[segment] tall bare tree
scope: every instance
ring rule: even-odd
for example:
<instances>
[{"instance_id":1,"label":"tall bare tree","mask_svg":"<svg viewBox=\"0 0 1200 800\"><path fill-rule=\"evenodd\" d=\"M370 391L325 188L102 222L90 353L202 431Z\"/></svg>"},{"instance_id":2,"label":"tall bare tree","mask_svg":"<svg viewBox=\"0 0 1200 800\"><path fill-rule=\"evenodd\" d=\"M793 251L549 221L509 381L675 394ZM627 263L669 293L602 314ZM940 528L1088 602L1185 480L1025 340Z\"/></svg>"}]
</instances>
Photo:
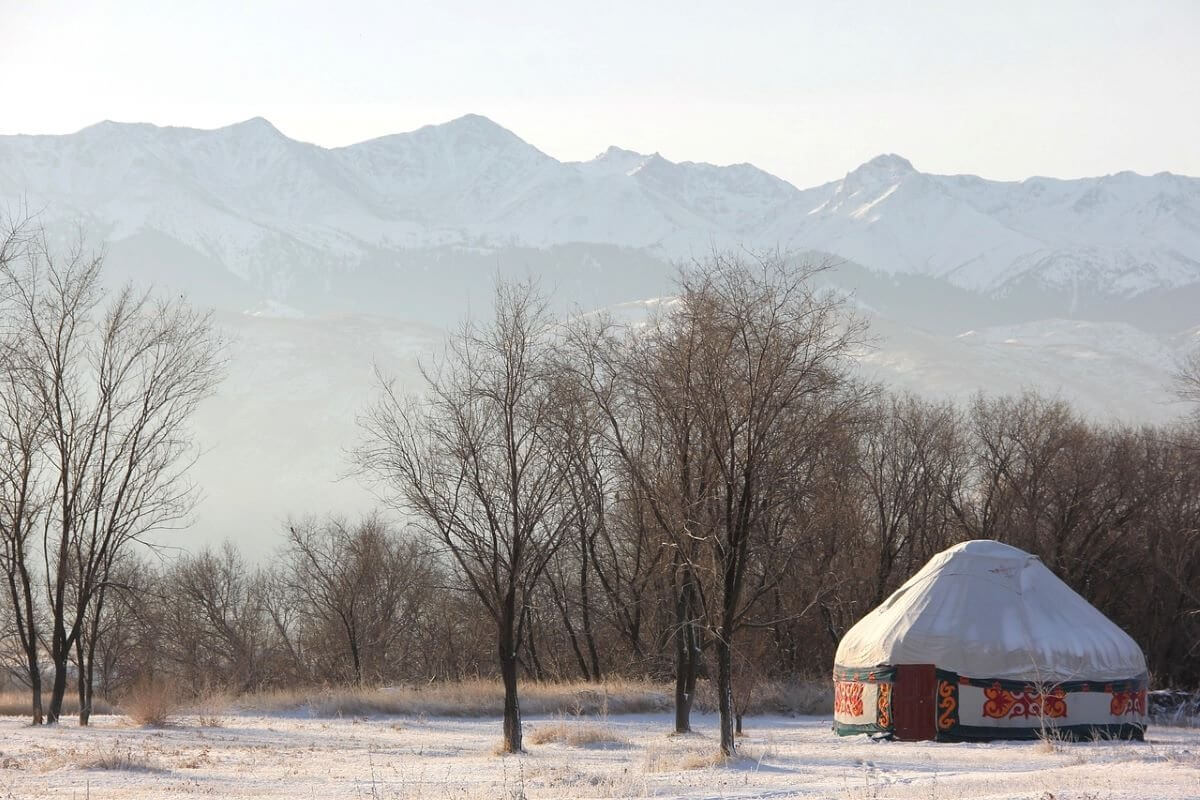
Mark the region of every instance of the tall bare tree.
<instances>
[{"instance_id":1,"label":"tall bare tree","mask_svg":"<svg viewBox=\"0 0 1200 800\"><path fill-rule=\"evenodd\" d=\"M662 564L669 585L675 672L674 703L676 733L688 732L704 645L702 589L696 569L701 535L696 531L697 509L710 490L717 471L710 452L702 448L695 404L699 337L696 328L676 324L673 316L654 317L646 328L624 329L601 317L579 317L570 330L563 364L588 391L601 414L608 446L619 456L626 478L626 505L629 537L621 540L623 552L616 550L614 537L603 537L611 558L610 566L601 566L602 581L631 634L636 635L641 610L623 596L620 578L630 569L618 563L621 555L637 555L626 590L642 584L643 564Z\"/></svg>"},{"instance_id":2,"label":"tall bare tree","mask_svg":"<svg viewBox=\"0 0 1200 800\"><path fill-rule=\"evenodd\" d=\"M681 309L676 323L696 331L698 345L692 396L686 399L695 407L702 451L717 468L709 491L699 497L694 535L702 539L704 560L697 565L712 580L713 595L707 611L714 642L722 753L732 755L736 748L733 696L733 640L759 596L780 579L796 552L778 532L794 524L795 500L837 429L852 424L865 396L850 378L851 354L861 343L864 328L846 310L840 298L814 288L814 268L791 265L775 255L747 260L735 255L719 254L682 277ZM760 573L761 579L751 586L748 580L756 557L780 568Z\"/></svg>"},{"instance_id":3,"label":"tall bare tree","mask_svg":"<svg viewBox=\"0 0 1200 800\"><path fill-rule=\"evenodd\" d=\"M778 256L750 257L719 253L681 274L678 302L647 327L616 336L601 323L582 322L572 334L577 369L609 422L610 439L672 548L671 568L677 644L676 729L686 731L699 651L710 637L715 656L721 724L721 750L729 755L735 751L732 659L733 637L757 601L781 578L788 565L798 538L788 536L807 477L835 429L851 420L863 397L849 378L849 357L863 331L837 298L814 289L814 268L792 266ZM755 559L777 569L751 571Z\"/></svg>"},{"instance_id":4,"label":"tall bare tree","mask_svg":"<svg viewBox=\"0 0 1200 800\"><path fill-rule=\"evenodd\" d=\"M50 501L42 455L49 429L47 410L38 397L34 377L23 365L20 357L24 333L21 317L11 302L17 288L11 276L18 263L28 258L32 237L27 227L13 224L0 241L0 339L0 451L0 544L3 548L3 565L17 643L21 654L21 666L31 690L31 712L34 725L43 722L41 644L39 637L36 543L37 525Z\"/></svg>"},{"instance_id":5,"label":"tall bare tree","mask_svg":"<svg viewBox=\"0 0 1200 800\"><path fill-rule=\"evenodd\" d=\"M449 341L446 356L435 368L425 370L426 392L423 397L401 397L392 383L384 383L382 397L360 420L366 437L356 456L361 468L381 481L395 507L410 516L418 527L445 550L496 626L497 649L504 688L504 750L511 753L523 750L517 681L519 658L531 596L572 520L571 504L564 502L565 470L552 433L555 397L551 389L551 331L543 299L530 284L499 284L496 294L493 321L484 326L468 323Z\"/></svg>"},{"instance_id":6,"label":"tall bare tree","mask_svg":"<svg viewBox=\"0 0 1200 800\"><path fill-rule=\"evenodd\" d=\"M55 671L46 719L54 723L60 716L72 656L82 673L80 723L86 725L90 716L96 639L115 565L128 547L151 531L180 524L191 510L194 493L185 476L194 452L186 425L196 407L218 381L223 364L219 338L214 334L210 317L179 301L160 301L126 287L106 302L99 282L103 256L86 252L80 241L59 258L42 231L33 236L19 261L5 265L3 278L10 292L7 317L19 337L5 353L46 420L37 469L47 499L38 521L49 620L48 651Z\"/></svg>"}]
</instances>

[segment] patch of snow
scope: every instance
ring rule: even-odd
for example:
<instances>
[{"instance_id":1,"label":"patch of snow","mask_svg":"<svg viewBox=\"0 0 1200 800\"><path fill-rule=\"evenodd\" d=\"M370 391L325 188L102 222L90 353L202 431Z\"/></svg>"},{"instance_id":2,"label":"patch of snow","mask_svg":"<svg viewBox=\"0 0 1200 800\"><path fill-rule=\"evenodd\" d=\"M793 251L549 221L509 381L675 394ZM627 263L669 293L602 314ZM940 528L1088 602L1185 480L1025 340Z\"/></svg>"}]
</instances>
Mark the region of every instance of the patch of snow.
<instances>
[{"instance_id":1,"label":"patch of snow","mask_svg":"<svg viewBox=\"0 0 1200 800\"><path fill-rule=\"evenodd\" d=\"M200 727L193 716L164 729L133 728L121 717L93 716L92 726L28 726L23 719L0 719L4 742L5 792L14 797L56 796L148 800L176 796L214 796L226 798L279 798L450 797L478 800L518 796L532 798L845 798L1093 798L1098 787L1112 800L1195 798L1200 779L1200 731L1150 726L1145 743L1106 741L1057 745L1048 750L1035 741L968 744L881 742L862 736L839 738L831 732L831 717L747 717L741 758L726 765L716 758L716 718L693 713L694 736L668 736L672 719L666 714L615 716L599 721L619 740L606 746L532 745L519 756L494 756L502 725L498 719L376 717L337 719L229 714L221 727ZM556 720L525 718L527 732ZM103 769L95 765L100 760L127 764L127 768Z\"/></svg>"}]
</instances>

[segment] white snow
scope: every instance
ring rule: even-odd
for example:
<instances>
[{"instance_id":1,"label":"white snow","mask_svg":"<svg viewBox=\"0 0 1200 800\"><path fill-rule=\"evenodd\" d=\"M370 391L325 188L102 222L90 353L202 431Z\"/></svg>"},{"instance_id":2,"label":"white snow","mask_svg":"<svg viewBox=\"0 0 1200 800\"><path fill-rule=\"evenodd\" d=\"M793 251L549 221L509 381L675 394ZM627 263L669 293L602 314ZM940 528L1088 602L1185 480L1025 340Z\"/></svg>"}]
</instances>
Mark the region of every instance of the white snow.
<instances>
[{"instance_id":1,"label":"white snow","mask_svg":"<svg viewBox=\"0 0 1200 800\"><path fill-rule=\"evenodd\" d=\"M1146 798L1169 800L1196 797L1200 781L1200 729L1150 727L1147 742L953 744L877 742L863 736L840 738L831 733L829 717L748 718L742 759L728 766L703 766L716 749L714 716L694 714L695 735L672 738L667 715L613 717L599 722L623 742L589 747L529 744L523 756L494 756L501 726L497 719L397 718L322 719L275 716L225 715L221 727L201 728L192 716L162 730L129 727L121 717L95 717L93 727L31 727L16 717L0 719L3 756L0 786L3 796L143 800L166 797L281 798L708 798L964 798L1064 800ZM102 769L95 764L104 761L130 762L134 769ZM546 720L526 719L526 734Z\"/></svg>"},{"instance_id":2,"label":"white snow","mask_svg":"<svg viewBox=\"0 0 1200 800\"><path fill-rule=\"evenodd\" d=\"M561 279L552 256L538 263L543 285L586 307L628 300L614 312L624 319L645 313L635 301L664 292L672 269L663 258L687 259L716 247L759 246L825 251L881 273L912 273L990 294L980 309L1030 275L1079 297L1122 297L1160 287L1184 287L1184 293L1155 295L1132 319L1180 318L1200 283L1200 178L1122 175L1066 181L1035 177L1018 184L924 174L898 155L879 156L831 183L802 190L748 164L713 166L612 148L587 163L560 163L487 118L471 116L334 150L291 140L261 118L211 131L104 122L67 136L0 136L0 214L28 205L56 232L72 231L76 222L109 247L107 267L114 279L151 282L219 309L221 324L235 333L230 377L195 421L203 455L193 476L205 494L193 535L271 540L286 516L332 509L356 514L374 501L346 475L345 449L357 436L353 418L370 397L372 361L396 365L405 388L416 388L414 359L440 342L441 330L361 314L415 308L406 298L449 298L421 319L446 329L467 313L467 289L476 308L485 303L491 278L503 265L511 275L530 262L527 247L589 242L587 253L561 256L589 264ZM966 399L977 391L1058 393L1090 416L1140 423L1169 420L1185 410L1170 398L1171 372L1196 337L1161 337L1124 323L996 318L964 320L957 329L914 327L913 319L934 321L957 296L935 290L900 298L918 310L902 324L872 313L877 346L861 353L865 375L927 395ZM851 299L859 309L893 309L887 287ZM1070 315L1072 308L1048 308L1043 315ZM1040 298L1023 283L1016 297Z\"/></svg>"},{"instance_id":3,"label":"white snow","mask_svg":"<svg viewBox=\"0 0 1200 800\"><path fill-rule=\"evenodd\" d=\"M376 253L414 247L593 242L652 249L666 257L686 257L717 244L827 251L877 270L940 276L969 289L994 290L1030 275L1057 287L1085 286L1120 296L1200 281L1200 179L1164 173L1148 177L1130 173L1074 180L1034 178L1018 183L921 173L899 155L880 155L833 183L802 190L748 164L713 166L612 148L588 163L561 163L484 117L472 116L331 150L289 139L261 118L210 131L105 122L66 136L0 136L0 204L28 203L60 220L82 219L112 241L152 229L219 260L229 271L271 293L311 268L324 280Z\"/></svg>"}]
</instances>

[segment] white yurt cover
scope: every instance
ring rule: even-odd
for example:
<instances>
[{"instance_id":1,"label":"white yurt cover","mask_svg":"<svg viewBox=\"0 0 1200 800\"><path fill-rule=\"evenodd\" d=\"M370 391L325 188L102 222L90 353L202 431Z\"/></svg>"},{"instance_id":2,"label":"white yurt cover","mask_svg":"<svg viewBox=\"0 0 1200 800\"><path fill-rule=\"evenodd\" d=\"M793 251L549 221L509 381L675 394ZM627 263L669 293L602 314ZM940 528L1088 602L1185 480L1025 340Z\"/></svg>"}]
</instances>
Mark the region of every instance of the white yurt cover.
<instances>
[{"instance_id":1,"label":"white yurt cover","mask_svg":"<svg viewBox=\"0 0 1200 800\"><path fill-rule=\"evenodd\" d=\"M959 544L933 557L921 570L847 632L840 643L835 658L836 698L852 698L854 714L842 714L835 727L844 733L887 729L891 719L890 695L897 665L935 665L945 706L954 705L941 730L980 734L987 728L1029 729L1032 715L1044 726L1048 710L1061 726L1143 726L1145 722L1146 661L1138 643L1051 572L1037 557L998 541L978 540ZM870 703L861 703L864 690L879 708L873 717Z\"/></svg>"},{"instance_id":2,"label":"white yurt cover","mask_svg":"<svg viewBox=\"0 0 1200 800\"><path fill-rule=\"evenodd\" d=\"M998 541L978 540L959 544L933 557L916 575L848 631L839 644L835 662L842 667L870 667L886 664L930 664L964 675L1029 681L1122 680L1146 673L1145 657L1136 642L1050 571L1037 557Z\"/></svg>"}]
</instances>

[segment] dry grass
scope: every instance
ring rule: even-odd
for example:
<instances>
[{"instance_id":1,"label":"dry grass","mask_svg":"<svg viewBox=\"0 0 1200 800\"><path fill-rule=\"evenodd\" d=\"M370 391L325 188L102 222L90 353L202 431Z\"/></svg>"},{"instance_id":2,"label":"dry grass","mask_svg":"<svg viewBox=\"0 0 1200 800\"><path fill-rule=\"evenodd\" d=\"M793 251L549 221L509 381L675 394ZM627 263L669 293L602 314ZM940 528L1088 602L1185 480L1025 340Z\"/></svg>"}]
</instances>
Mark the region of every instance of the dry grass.
<instances>
[{"instance_id":1,"label":"dry grass","mask_svg":"<svg viewBox=\"0 0 1200 800\"><path fill-rule=\"evenodd\" d=\"M344 717L378 715L469 717L500 716L503 711L503 689L499 680L478 680L403 687L299 689L269 692L245 696L236 701L237 708L263 713L301 711L319 717ZM604 684L524 682L520 687L522 711L531 715L591 715L658 712L670 709L670 694L666 686L649 682L615 681Z\"/></svg>"},{"instance_id":2,"label":"dry grass","mask_svg":"<svg viewBox=\"0 0 1200 800\"><path fill-rule=\"evenodd\" d=\"M585 722L580 720L569 721L561 718L555 721L539 724L530 731L526 738L531 744L538 745L561 743L574 747L580 747L628 744L627 740L617 734L610 726Z\"/></svg>"},{"instance_id":3,"label":"dry grass","mask_svg":"<svg viewBox=\"0 0 1200 800\"><path fill-rule=\"evenodd\" d=\"M831 713L833 705L833 689L831 681L790 681L772 680L756 684L751 693L747 715L781 714L814 715ZM712 681L698 682L695 706L700 711L714 713L719 709L715 685Z\"/></svg>"},{"instance_id":4,"label":"dry grass","mask_svg":"<svg viewBox=\"0 0 1200 800\"><path fill-rule=\"evenodd\" d=\"M98 750L93 754L80 759L76 766L81 769L127 771L162 772L162 767L156 762L144 754L134 752L132 745L124 745L118 740L108 748Z\"/></svg>"},{"instance_id":5,"label":"dry grass","mask_svg":"<svg viewBox=\"0 0 1200 800\"><path fill-rule=\"evenodd\" d=\"M202 694L187 707L188 711L195 715L197 724L201 727L223 727L227 716L233 703L232 698L227 693L211 691Z\"/></svg>"},{"instance_id":6,"label":"dry grass","mask_svg":"<svg viewBox=\"0 0 1200 800\"><path fill-rule=\"evenodd\" d=\"M0 716L10 716L27 717L32 715L32 702L30 690L10 690L0 693ZM62 713L64 717L77 716L79 709L77 696L69 690L64 700ZM112 714L113 710L112 704L96 697L93 701L93 713L99 715ZM49 704L49 692L43 690L43 707Z\"/></svg>"},{"instance_id":7,"label":"dry grass","mask_svg":"<svg viewBox=\"0 0 1200 800\"><path fill-rule=\"evenodd\" d=\"M503 690L499 680L473 680L398 687L301 688L246 695L231 703L239 709L260 713L303 712L316 717L357 717L379 715L466 717L500 716L503 711ZM603 716L608 714L659 713L671 710L673 698L671 685L649 681L615 680L600 684L577 682L547 683L523 682L520 687L522 711L529 715ZM825 682L788 682L776 681L757 686L749 714L827 714L832 707L832 688ZM706 712L716 711L715 694L705 682L697 693L696 710Z\"/></svg>"},{"instance_id":8,"label":"dry grass","mask_svg":"<svg viewBox=\"0 0 1200 800\"><path fill-rule=\"evenodd\" d=\"M1038 744L1033 747L1034 751L1043 754L1058 754L1063 752L1070 743L1060 730L1052 726L1043 726L1038 735Z\"/></svg>"},{"instance_id":9,"label":"dry grass","mask_svg":"<svg viewBox=\"0 0 1200 800\"><path fill-rule=\"evenodd\" d=\"M761 764L763 759L771 754L767 750L760 751L741 748L737 754L731 758L723 756L713 742L711 745L702 749L691 747L683 749L654 746L647 748L643 756L642 769L644 773L662 773L733 767L738 768L755 768Z\"/></svg>"},{"instance_id":10,"label":"dry grass","mask_svg":"<svg viewBox=\"0 0 1200 800\"><path fill-rule=\"evenodd\" d=\"M147 679L132 687L121 700L120 711L137 724L152 727L162 727L168 724L173 716L179 709L178 696L173 686L163 679Z\"/></svg>"},{"instance_id":11,"label":"dry grass","mask_svg":"<svg viewBox=\"0 0 1200 800\"><path fill-rule=\"evenodd\" d=\"M503 687L497 679L478 679L398 687L295 688L234 697L226 693L210 692L188 702L165 681L146 681L127 692L117 707L101 700L95 701L95 715L122 713L140 725L162 726L183 712L193 716L200 727L222 727L229 715L242 711L258 713L297 713L324 718L386 716L471 718L501 716L503 708ZM672 685L644 680L617 679L600 684L577 682L544 683L524 682L520 686L522 710L528 715L603 717L610 714L657 713L671 711L673 700ZM774 682L756 685L749 714L826 714L832 706L831 688L824 682ZM0 692L0 715L27 716L32 712L28 691ZM700 682L695 705L697 712L716 711L715 693L708 682ZM78 701L69 694L64 703L63 718L78 714Z\"/></svg>"}]
</instances>

